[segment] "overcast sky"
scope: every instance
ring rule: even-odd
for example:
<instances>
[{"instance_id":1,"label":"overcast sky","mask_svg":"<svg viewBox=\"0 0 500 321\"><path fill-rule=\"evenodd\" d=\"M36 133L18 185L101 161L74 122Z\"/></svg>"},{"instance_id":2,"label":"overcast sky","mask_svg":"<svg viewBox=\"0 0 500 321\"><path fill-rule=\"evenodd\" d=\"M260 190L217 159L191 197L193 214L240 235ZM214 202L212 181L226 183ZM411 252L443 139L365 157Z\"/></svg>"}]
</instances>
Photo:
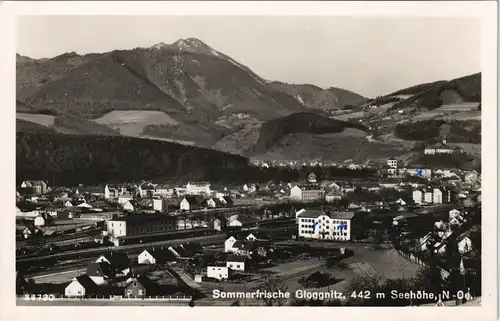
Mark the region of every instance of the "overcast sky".
<instances>
[{"instance_id":1,"label":"overcast sky","mask_svg":"<svg viewBox=\"0 0 500 321\"><path fill-rule=\"evenodd\" d=\"M388 93L420 83L459 77L480 71L480 20L468 18L407 18L314 17L224 16L30 16L18 18L17 53L35 58L53 57L65 52L75 51L80 54L151 46L160 42L171 43L181 38L195 37L250 68L265 79L296 83L310 83L325 88L332 86L348 89L369 97Z\"/></svg>"}]
</instances>

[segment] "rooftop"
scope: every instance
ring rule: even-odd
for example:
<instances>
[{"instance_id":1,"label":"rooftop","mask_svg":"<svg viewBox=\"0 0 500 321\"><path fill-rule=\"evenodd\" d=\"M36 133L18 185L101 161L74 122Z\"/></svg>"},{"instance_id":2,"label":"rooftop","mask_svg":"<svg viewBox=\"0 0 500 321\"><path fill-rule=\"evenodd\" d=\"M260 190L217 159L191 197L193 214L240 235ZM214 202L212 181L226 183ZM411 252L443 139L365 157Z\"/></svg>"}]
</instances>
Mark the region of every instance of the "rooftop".
<instances>
[{"instance_id":1,"label":"rooftop","mask_svg":"<svg viewBox=\"0 0 500 321\"><path fill-rule=\"evenodd\" d=\"M298 217L305 218L316 218L320 216L325 215L331 218L332 219L352 219L354 216L354 212L338 211L331 211L309 210L305 210L304 212L299 214Z\"/></svg>"}]
</instances>

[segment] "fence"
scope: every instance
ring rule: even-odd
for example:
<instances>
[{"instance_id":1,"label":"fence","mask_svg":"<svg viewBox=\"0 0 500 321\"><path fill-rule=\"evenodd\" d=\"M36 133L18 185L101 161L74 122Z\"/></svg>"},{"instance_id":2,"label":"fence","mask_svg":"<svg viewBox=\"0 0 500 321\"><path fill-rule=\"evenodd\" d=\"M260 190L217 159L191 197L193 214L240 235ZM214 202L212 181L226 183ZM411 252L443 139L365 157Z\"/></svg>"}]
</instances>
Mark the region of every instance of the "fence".
<instances>
[{"instance_id":1,"label":"fence","mask_svg":"<svg viewBox=\"0 0 500 321\"><path fill-rule=\"evenodd\" d=\"M18 295L17 298L19 299L23 299L27 301L63 301L101 300L109 300L113 301L117 300L122 301L133 301L137 300L152 301L182 302L188 302L192 301L192 296L149 296L145 297L129 296L116 295L104 296L83 296L68 297L60 295L50 295L42 297L38 297L31 296L28 298L24 295Z\"/></svg>"}]
</instances>

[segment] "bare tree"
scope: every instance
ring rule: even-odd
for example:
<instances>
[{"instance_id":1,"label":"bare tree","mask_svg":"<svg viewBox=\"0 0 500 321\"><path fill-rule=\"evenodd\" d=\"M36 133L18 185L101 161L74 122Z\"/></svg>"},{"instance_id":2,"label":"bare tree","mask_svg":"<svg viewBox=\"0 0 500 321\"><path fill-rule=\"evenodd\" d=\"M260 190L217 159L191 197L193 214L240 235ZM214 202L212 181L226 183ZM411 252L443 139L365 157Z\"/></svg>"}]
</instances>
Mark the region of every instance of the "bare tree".
<instances>
[{"instance_id":1,"label":"bare tree","mask_svg":"<svg viewBox=\"0 0 500 321\"><path fill-rule=\"evenodd\" d=\"M263 280L259 286L260 291L270 293L278 293L279 291L283 292L283 293L287 291L287 285L285 281L275 277L269 277L265 276ZM264 302L266 306L282 306L286 299L278 297L279 298L267 297L259 297Z\"/></svg>"}]
</instances>

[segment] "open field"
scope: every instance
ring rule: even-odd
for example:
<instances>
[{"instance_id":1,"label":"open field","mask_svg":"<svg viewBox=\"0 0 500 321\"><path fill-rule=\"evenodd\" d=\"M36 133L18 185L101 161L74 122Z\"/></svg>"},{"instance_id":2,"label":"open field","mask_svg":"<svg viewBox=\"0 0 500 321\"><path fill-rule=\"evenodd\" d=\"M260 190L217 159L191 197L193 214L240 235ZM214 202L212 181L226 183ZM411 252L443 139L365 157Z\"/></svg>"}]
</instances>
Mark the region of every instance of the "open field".
<instances>
[{"instance_id":1,"label":"open field","mask_svg":"<svg viewBox=\"0 0 500 321\"><path fill-rule=\"evenodd\" d=\"M148 125L159 125L166 124L175 125L179 123L163 112L156 111L128 110L126 111L112 111L99 118L94 120L97 123L109 126L120 131L121 134L128 136L140 136L144 128Z\"/></svg>"},{"instance_id":2,"label":"open field","mask_svg":"<svg viewBox=\"0 0 500 321\"><path fill-rule=\"evenodd\" d=\"M463 143L453 143L453 145L459 146L468 154L470 154L474 156L481 156L481 144Z\"/></svg>"},{"instance_id":3,"label":"open field","mask_svg":"<svg viewBox=\"0 0 500 321\"><path fill-rule=\"evenodd\" d=\"M481 120L481 111L470 111L460 112L448 115L446 115L438 117L438 119L451 120Z\"/></svg>"},{"instance_id":4,"label":"open field","mask_svg":"<svg viewBox=\"0 0 500 321\"><path fill-rule=\"evenodd\" d=\"M364 116L365 112L363 111L358 111L360 112L356 112L345 114L339 115L335 115L329 118L338 119L336 120L346 121L350 119L351 118L361 118Z\"/></svg>"},{"instance_id":5,"label":"open field","mask_svg":"<svg viewBox=\"0 0 500 321\"><path fill-rule=\"evenodd\" d=\"M74 278L78 276L82 275L86 273L86 268L83 268L79 269L74 269L67 271L56 272L54 273L36 276L30 277L37 283L48 283L59 284L69 282Z\"/></svg>"},{"instance_id":6,"label":"open field","mask_svg":"<svg viewBox=\"0 0 500 321\"><path fill-rule=\"evenodd\" d=\"M50 115L37 114L23 113L16 113L16 118L35 123L39 124L43 126L50 127L54 125L55 120L56 116Z\"/></svg>"},{"instance_id":7,"label":"open field","mask_svg":"<svg viewBox=\"0 0 500 321\"><path fill-rule=\"evenodd\" d=\"M275 276L282 277L287 277L296 274L308 271L312 269L320 268L324 263L318 260L301 260L292 262L279 265L269 268L263 270L271 272L276 273Z\"/></svg>"}]
</instances>

